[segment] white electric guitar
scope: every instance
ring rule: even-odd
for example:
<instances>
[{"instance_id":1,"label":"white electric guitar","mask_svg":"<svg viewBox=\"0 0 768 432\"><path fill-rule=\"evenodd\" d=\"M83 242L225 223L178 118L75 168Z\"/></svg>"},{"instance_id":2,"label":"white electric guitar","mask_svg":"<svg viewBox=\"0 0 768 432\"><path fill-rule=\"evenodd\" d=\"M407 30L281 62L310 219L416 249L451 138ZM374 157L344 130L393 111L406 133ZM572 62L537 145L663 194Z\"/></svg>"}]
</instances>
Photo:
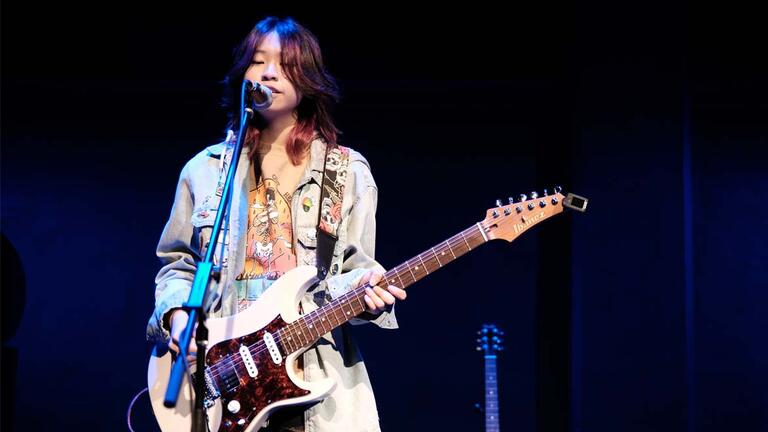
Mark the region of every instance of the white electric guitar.
<instances>
[{"instance_id":1,"label":"white electric guitar","mask_svg":"<svg viewBox=\"0 0 768 432\"><path fill-rule=\"evenodd\" d=\"M255 432L265 424L270 414L283 407L311 403L322 399L333 391L335 384L330 378L309 382L301 379L296 367L296 359L323 335L365 311L364 295L367 285L351 290L338 298L307 314L298 315L298 303L308 289L317 283L315 266L300 266L284 274L249 308L233 316L222 318L211 318L206 321L210 348L206 354L205 372L207 420L210 431L234 431ZM495 239L513 240L533 226L552 216L563 212L565 207L584 212L587 204L586 198L571 194L565 197L557 187L554 194L522 196L518 203L510 198L508 206L497 200L497 206L488 210L484 220L385 273L382 285L392 284L404 289L420 279L486 242ZM185 378L176 407L166 408L163 403L174 355L170 350L157 347L151 356L148 369L149 394L156 418L163 432L191 430L193 386Z\"/></svg>"}]
</instances>

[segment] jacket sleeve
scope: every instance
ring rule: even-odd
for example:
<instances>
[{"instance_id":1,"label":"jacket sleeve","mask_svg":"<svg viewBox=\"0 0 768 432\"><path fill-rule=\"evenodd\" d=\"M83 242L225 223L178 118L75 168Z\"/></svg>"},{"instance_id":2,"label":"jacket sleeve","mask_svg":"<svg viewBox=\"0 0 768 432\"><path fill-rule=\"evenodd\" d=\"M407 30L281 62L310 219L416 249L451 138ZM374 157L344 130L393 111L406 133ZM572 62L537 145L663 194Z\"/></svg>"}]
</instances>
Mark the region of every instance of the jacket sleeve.
<instances>
[{"instance_id":1,"label":"jacket sleeve","mask_svg":"<svg viewBox=\"0 0 768 432\"><path fill-rule=\"evenodd\" d=\"M188 177L189 165L187 163L180 175L171 212L156 249L156 253L161 262L162 266L155 279L155 307L147 327L147 339L154 341L168 341L170 337L166 314L172 309L180 307L187 301L196 271L196 263L199 257L192 244L193 230L191 219L194 204Z\"/></svg>"},{"instance_id":2,"label":"jacket sleeve","mask_svg":"<svg viewBox=\"0 0 768 432\"><path fill-rule=\"evenodd\" d=\"M376 225L376 214L378 190L366 162L362 159L350 162L349 170L355 169L355 185L354 196L345 196L345 199L352 199L353 203L347 217L348 221L346 228L346 250L351 252L349 256L345 256L341 269L341 274L327 278L327 287L330 297L334 299L357 286L361 278L367 271L372 269L384 273L384 269L375 259ZM383 328L393 329L398 327L393 306L388 307L385 311L375 315L365 311L349 322L356 325L371 322Z\"/></svg>"}]
</instances>

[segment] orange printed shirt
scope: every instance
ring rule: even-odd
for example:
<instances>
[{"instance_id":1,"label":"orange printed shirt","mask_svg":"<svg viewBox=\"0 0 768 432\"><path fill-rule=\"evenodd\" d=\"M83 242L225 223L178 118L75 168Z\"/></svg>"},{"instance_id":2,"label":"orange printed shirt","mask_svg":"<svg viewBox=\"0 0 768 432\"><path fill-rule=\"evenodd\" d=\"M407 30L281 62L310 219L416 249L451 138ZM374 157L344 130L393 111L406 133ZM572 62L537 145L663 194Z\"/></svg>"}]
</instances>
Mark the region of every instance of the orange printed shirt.
<instances>
[{"instance_id":1,"label":"orange printed shirt","mask_svg":"<svg viewBox=\"0 0 768 432\"><path fill-rule=\"evenodd\" d=\"M249 306L273 283L286 272L296 267L297 263L293 243L293 237L290 194L284 196L279 191L277 177L259 181L257 187L249 192L249 211L244 271L233 281L238 294L238 310L242 311Z\"/></svg>"}]
</instances>

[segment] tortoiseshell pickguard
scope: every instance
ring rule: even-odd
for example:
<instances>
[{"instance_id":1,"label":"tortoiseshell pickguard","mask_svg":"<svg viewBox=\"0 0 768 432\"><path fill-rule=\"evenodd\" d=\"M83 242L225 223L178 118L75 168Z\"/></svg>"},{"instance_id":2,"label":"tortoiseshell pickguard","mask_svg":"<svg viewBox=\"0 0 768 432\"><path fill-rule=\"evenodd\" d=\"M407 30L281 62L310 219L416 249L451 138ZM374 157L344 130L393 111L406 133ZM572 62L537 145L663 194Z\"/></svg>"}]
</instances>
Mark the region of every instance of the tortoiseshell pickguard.
<instances>
[{"instance_id":1,"label":"tortoiseshell pickguard","mask_svg":"<svg viewBox=\"0 0 768 432\"><path fill-rule=\"evenodd\" d=\"M281 352L284 361L280 364L275 364L266 349L257 354L252 353L258 372L257 376L253 378L244 373L239 375L239 384L237 388L230 392L223 388L218 388L221 393L222 413L221 423L218 430L227 432L244 430L250 423L267 405L279 401L304 396L311 392L296 386L287 375L285 364L287 356L285 352ZM279 315L273 321L261 330L245 336L221 342L212 347L207 354L206 361L209 367L218 363L220 359L229 355L235 358L239 358L239 350L242 345L251 346L262 341L264 333L268 332L274 335L278 330L287 325ZM227 408L228 403L235 400L240 404L240 410L232 414ZM237 424L240 419L245 420L242 425Z\"/></svg>"}]
</instances>

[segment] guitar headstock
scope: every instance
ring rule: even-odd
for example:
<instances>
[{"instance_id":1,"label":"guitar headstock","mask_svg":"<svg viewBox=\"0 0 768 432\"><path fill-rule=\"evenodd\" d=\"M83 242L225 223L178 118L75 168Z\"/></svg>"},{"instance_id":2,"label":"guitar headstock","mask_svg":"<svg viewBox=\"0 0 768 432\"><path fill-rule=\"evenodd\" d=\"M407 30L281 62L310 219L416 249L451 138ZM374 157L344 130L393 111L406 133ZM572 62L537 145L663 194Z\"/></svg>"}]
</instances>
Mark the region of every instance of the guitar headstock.
<instances>
[{"instance_id":1,"label":"guitar headstock","mask_svg":"<svg viewBox=\"0 0 768 432\"><path fill-rule=\"evenodd\" d=\"M533 226L555 215L563 212L565 208L570 208L581 212L585 212L588 201L586 198L570 193L566 196L561 193L561 189L558 185L551 194L546 188L541 195L534 191L530 195L521 194L517 200L511 197L508 199L510 203L504 206L500 199L496 201L497 206L488 210L485 220L481 223L486 230L486 234L489 239L503 239L511 241Z\"/></svg>"},{"instance_id":2,"label":"guitar headstock","mask_svg":"<svg viewBox=\"0 0 768 432\"><path fill-rule=\"evenodd\" d=\"M477 344L476 349L479 351L484 351L484 355L494 355L499 351L503 351L502 338L504 332L500 330L493 324L483 324L482 329L477 332L479 337L477 340Z\"/></svg>"}]
</instances>

